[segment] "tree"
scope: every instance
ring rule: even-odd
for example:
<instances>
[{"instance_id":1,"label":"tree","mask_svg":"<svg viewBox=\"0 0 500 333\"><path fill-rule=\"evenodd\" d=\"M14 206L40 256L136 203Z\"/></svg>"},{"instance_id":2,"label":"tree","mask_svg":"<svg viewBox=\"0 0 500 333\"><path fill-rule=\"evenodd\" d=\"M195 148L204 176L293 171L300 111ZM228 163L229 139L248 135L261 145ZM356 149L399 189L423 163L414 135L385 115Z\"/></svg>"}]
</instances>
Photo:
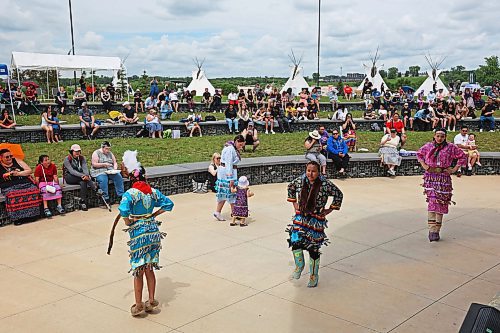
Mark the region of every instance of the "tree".
<instances>
[{"instance_id":1,"label":"tree","mask_svg":"<svg viewBox=\"0 0 500 333\"><path fill-rule=\"evenodd\" d=\"M409 68L409 72L412 77L418 77L420 69L421 69L420 66L416 65L414 66L410 66Z\"/></svg>"},{"instance_id":2,"label":"tree","mask_svg":"<svg viewBox=\"0 0 500 333\"><path fill-rule=\"evenodd\" d=\"M410 72L411 71L407 70L404 75L405 77L409 77L410 76Z\"/></svg>"},{"instance_id":3,"label":"tree","mask_svg":"<svg viewBox=\"0 0 500 333\"><path fill-rule=\"evenodd\" d=\"M379 70L379 72L382 78L387 78L387 71L385 70Z\"/></svg>"},{"instance_id":4,"label":"tree","mask_svg":"<svg viewBox=\"0 0 500 333\"><path fill-rule=\"evenodd\" d=\"M476 72L476 78L479 83L483 86L488 85L493 85L495 81L500 80L500 73L499 56L492 56L490 57L486 57L485 60L486 65L480 65Z\"/></svg>"},{"instance_id":5,"label":"tree","mask_svg":"<svg viewBox=\"0 0 500 333\"><path fill-rule=\"evenodd\" d=\"M318 73L314 72L316 73L312 73L312 78L314 82L318 82L319 78L319 77Z\"/></svg>"},{"instance_id":6,"label":"tree","mask_svg":"<svg viewBox=\"0 0 500 333\"><path fill-rule=\"evenodd\" d=\"M398 68L394 67L390 67L388 70L387 77L389 79L396 79L394 78L398 77Z\"/></svg>"},{"instance_id":7,"label":"tree","mask_svg":"<svg viewBox=\"0 0 500 333\"><path fill-rule=\"evenodd\" d=\"M464 82L468 81L469 73L469 71L466 71L464 66L459 65L455 67L453 67L448 71L443 72L443 82L446 84L454 83L453 84L460 82Z\"/></svg>"}]
</instances>

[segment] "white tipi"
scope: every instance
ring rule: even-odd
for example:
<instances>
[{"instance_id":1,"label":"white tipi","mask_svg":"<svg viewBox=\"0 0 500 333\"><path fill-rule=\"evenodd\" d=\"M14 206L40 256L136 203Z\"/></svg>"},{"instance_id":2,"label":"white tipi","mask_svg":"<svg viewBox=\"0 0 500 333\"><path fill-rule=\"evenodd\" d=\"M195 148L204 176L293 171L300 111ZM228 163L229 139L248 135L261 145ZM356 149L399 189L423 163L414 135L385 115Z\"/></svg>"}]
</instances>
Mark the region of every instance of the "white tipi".
<instances>
[{"instance_id":1,"label":"white tipi","mask_svg":"<svg viewBox=\"0 0 500 333\"><path fill-rule=\"evenodd\" d=\"M292 92L296 95L300 93L303 88L309 88L309 86L302 74L302 67L299 67L303 57L297 60L292 49L289 57L293 64L291 72L291 75L283 87L281 92L285 91L289 88L292 88Z\"/></svg>"},{"instance_id":2,"label":"white tipi","mask_svg":"<svg viewBox=\"0 0 500 333\"><path fill-rule=\"evenodd\" d=\"M424 55L424 56L428 63L431 69L427 71L428 77L417 90L415 93L420 93L423 89L425 97L430 91L434 90L437 93L441 88L444 96L448 96L449 92L447 88L439 77L439 76L442 71L438 68L446 58L446 57L439 61L434 61L429 53L429 55Z\"/></svg>"},{"instance_id":3,"label":"white tipi","mask_svg":"<svg viewBox=\"0 0 500 333\"><path fill-rule=\"evenodd\" d=\"M358 90L362 91L363 90L363 86L366 79L367 78L373 85L372 89L377 89L380 93L382 82L387 90L387 85L381 76L376 64L379 59L378 51L379 51L378 47L376 53L374 57L371 57L371 66L367 66L363 64L365 68L366 77L365 75L365 77L358 88Z\"/></svg>"},{"instance_id":4,"label":"white tipi","mask_svg":"<svg viewBox=\"0 0 500 333\"><path fill-rule=\"evenodd\" d=\"M189 91L196 91L196 96L202 96L207 87L212 96L215 94L215 89L206 77L204 71L203 72L202 67L204 60L200 62L196 57L194 60L197 70L192 71L192 80L186 89Z\"/></svg>"}]
</instances>

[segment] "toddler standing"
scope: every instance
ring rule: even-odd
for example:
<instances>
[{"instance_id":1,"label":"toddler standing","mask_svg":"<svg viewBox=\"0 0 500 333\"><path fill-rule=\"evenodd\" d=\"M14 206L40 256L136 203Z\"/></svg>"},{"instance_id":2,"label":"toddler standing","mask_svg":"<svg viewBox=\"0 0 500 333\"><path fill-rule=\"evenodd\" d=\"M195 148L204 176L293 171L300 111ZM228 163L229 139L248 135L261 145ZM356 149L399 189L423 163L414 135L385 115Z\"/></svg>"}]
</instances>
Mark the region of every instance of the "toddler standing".
<instances>
[{"instance_id":1,"label":"toddler standing","mask_svg":"<svg viewBox=\"0 0 500 333\"><path fill-rule=\"evenodd\" d=\"M240 227L247 226L246 219L248 216L248 198L254 195L249 189L249 182L246 176L241 176L238 180L238 187L233 187L231 191L236 194L236 199L235 203L232 208L232 220L229 226L236 226L238 220Z\"/></svg>"}]
</instances>

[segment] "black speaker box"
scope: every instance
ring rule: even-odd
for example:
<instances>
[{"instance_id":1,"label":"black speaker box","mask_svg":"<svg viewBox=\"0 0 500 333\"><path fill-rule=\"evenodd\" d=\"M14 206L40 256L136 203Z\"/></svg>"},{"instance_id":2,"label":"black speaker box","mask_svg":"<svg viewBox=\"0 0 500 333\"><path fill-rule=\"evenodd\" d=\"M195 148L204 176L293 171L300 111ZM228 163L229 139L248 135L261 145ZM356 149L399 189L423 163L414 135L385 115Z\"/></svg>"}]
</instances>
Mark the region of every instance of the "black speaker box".
<instances>
[{"instance_id":1,"label":"black speaker box","mask_svg":"<svg viewBox=\"0 0 500 333\"><path fill-rule=\"evenodd\" d=\"M467 313L463 323L460 329L459 333L500 333L500 311L497 309L491 306L474 303L472 303Z\"/></svg>"}]
</instances>

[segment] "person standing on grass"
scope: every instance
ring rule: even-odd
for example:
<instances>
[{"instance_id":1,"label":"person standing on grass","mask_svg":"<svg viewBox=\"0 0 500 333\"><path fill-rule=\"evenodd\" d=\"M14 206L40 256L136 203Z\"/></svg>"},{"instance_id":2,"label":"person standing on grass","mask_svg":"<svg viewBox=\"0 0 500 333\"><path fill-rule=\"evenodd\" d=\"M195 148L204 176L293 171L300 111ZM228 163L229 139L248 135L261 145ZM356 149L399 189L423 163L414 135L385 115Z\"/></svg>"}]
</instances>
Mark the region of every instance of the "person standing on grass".
<instances>
[{"instance_id":1,"label":"person standing on grass","mask_svg":"<svg viewBox=\"0 0 500 333\"><path fill-rule=\"evenodd\" d=\"M456 173L459 168L465 166L467 161L466 154L454 144L446 141L447 130L442 128L435 131L433 140L427 143L420 148L417 153L417 158L425 172L423 177L424 181L423 185L424 191L428 205L428 221L429 233L428 237L430 242L436 241L440 241L440 231L442 224L444 215L448 213L448 207L451 203L452 193L452 185L451 174ZM456 165L452 167L453 160L457 160Z\"/></svg>"},{"instance_id":2,"label":"person standing on grass","mask_svg":"<svg viewBox=\"0 0 500 333\"><path fill-rule=\"evenodd\" d=\"M238 177L237 174L237 164L241 161L240 152L243 148L245 144L245 139L242 135L238 135L233 139L235 140L226 142L225 146L221 153L221 163L217 170L217 181L215 187L217 191L217 203L216 210L212 215L219 221L225 221L225 219L221 213L223 207L226 201L233 207L236 200L236 194L231 191L237 184Z\"/></svg>"},{"instance_id":3,"label":"person standing on grass","mask_svg":"<svg viewBox=\"0 0 500 333\"><path fill-rule=\"evenodd\" d=\"M299 279L304 268L305 264L303 250L309 251L309 271L310 273L308 287L312 288L318 286L319 276L320 252L321 246L330 243L324 230L327 228L327 222L326 216L334 210L339 210L341 206L343 198L343 193L335 185L320 174L320 166L317 162L311 161L307 163L305 173L294 180L288 186L288 197L287 201L292 203L295 212L291 223L286 230L289 235L288 243L292 250L294 261L296 267L292 274L293 279ZM327 202L329 197L333 197L332 203L327 207Z\"/></svg>"}]
</instances>

